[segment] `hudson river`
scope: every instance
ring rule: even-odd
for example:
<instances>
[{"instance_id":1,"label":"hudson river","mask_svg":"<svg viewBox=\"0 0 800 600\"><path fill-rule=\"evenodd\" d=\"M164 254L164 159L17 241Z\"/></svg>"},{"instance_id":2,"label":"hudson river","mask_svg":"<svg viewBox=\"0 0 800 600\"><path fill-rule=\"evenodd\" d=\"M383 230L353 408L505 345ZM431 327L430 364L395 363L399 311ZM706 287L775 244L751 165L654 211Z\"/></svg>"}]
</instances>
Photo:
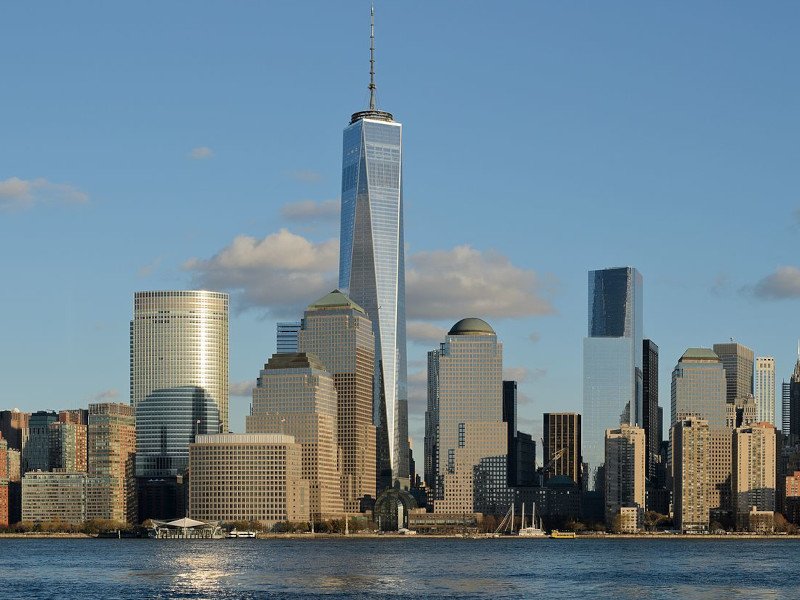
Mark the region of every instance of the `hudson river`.
<instances>
[{"instance_id":1,"label":"hudson river","mask_svg":"<svg viewBox=\"0 0 800 600\"><path fill-rule=\"evenodd\" d=\"M145 598L356 598L379 597L414 598L598 598L767 599L800 597L800 543L789 540L570 540L352 539L310 540L227 540L207 541L0 539L0 598L134 599Z\"/></svg>"}]
</instances>

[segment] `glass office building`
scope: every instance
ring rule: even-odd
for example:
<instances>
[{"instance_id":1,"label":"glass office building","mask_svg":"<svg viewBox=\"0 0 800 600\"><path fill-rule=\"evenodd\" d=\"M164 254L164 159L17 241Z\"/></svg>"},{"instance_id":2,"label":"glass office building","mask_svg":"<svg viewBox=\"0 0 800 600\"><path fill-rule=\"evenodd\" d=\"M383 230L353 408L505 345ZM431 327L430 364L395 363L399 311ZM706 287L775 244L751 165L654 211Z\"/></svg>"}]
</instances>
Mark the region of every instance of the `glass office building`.
<instances>
[{"instance_id":1,"label":"glass office building","mask_svg":"<svg viewBox=\"0 0 800 600\"><path fill-rule=\"evenodd\" d=\"M643 364L642 275L633 267L621 267L588 272L588 337L584 339L583 354L583 456L588 466L588 485L594 486L596 470L604 463L604 438L606 429L617 429L623 424L643 426Z\"/></svg>"},{"instance_id":2,"label":"glass office building","mask_svg":"<svg viewBox=\"0 0 800 600\"><path fill-rule=\"evenodd\" d=\"M343 136L339 286L354 302L363 307L372 323L375 336L375 374L373 404L373 418L378 430L378 462L379 488L395 480L407 481L409 476L408 445L405 287L402 191L402 125L394 120L390 113L375 109L374 86L374 80L370 84L370 109L353 114Z\"/></svg>"}]
</instances>

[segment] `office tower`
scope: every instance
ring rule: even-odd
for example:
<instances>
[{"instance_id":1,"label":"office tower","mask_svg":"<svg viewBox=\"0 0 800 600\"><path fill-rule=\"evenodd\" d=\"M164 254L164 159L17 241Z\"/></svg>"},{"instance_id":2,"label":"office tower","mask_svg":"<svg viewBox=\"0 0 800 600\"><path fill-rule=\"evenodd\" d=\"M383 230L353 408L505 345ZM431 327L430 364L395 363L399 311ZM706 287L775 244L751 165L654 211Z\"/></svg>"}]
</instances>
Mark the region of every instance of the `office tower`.
<instances>
[{"instance_id":1,"label":"office tower","mask_svg":"<svg viewBox=\"0 0 800 600\"><path fill-rule=\"evenodd\" d=\"M438 382L438 420L432 425L437 434L436 444L439 456L434 505L435 512L448 513L496 512L507 495L507 446L508 426L503 420L502 375L502 344L498 342L495 332L485 321L475 318L459 320L451 329L440 346L436 362L438 369L435 377ZM502 466L502 477L498 472Z\"/></svg>"},{"instance_id":2,"label":"office tower","mask_svg":"<svg viewBox=\"0 0 800 600\"><path fill-rule=\"evenodd\" d=\"M8 527L10 523L9 512L9 484L8 461L8 443L0 433L0 528Z\"/></svg>"},{"instance_id":3,"label":"office tower","mask_svg":"<svg viewBox=\"0 0 800 600\"><path fill-rule=\"evenodd\" d=\"M373 32L371 28L370 93L369 109L354 113L343 135L339 287L364 309L372 323L375 336L375 372L373 402L373 418L378 430L378 470L383 480L399 480L407 488L408 472L408 432L405 286L402 184L402 127L390 113L376 109L374 74Z\"/></svg>"},{"instance_id":4,"label":"office tower","mask_svg":"<svg viewBox=\"0 0 800 600\"><path fill-rule=\"evenodd\" d=\"M512 450L508 452L508 460L512 466L511 478L508 482L509 485L518 486L531 486L536 485L537 481L536 474L536 443L533 439L532 435L517 430L517 435L513 438L513 443Z\"/></svg>"},{"instance_id":5,"label":"office tower","mask_svg":"<svg viewBox=\"0 0 800 600\"><path fill-rule=\"evenodd\" d=\"M620 513L622 507L636 507L641 515L645 508L646 452L646 443L644 429L635 426L623 425L616 429L610 429L605 432L605 499L606 523L611 524Z\"/></svg>"},{"instance_id":6,"label":"office tower","mask_svg":"<svg viewBox=\"0 0 800 600\"><path fill-rule=\"evenodd\" d=\"M22 412L17 409L0 411L0 434L7 442L8 448L22 452L26 443L27 443L30 414Z\"/></svg>"},{"instance_id":7,"label":"office tower","mask_svg":"<svg viewBox=\"0 0 800 600\"><path fill-rule=\"evenodd\" d=\"M302 479L308 481L310 489L310 511L314 519L342 518L343 506L340 490L340 473L338 467L337 415L337 395L333 378L316 356L304 353L274 354L261 371L252 398L252 414L246 418L246 433L279 433L293 436L296 442L302 445Z\"/></svg>"},{"instance_id":8,"label":"office tower","mask_svg":"<svg viewBox=\"0 0 800 600\"><path fill-rule=\"evenodd\" d=\"M189 386L202 388L217 404L223 431L228 431L228 397L229 392L228 373L229 358L228 333L228 294L208 291L145 291L134 294L134 312L130 327L130 399L134 408L153 393L164 393Z\"/></svg>"},{"instance_id":9,"label":"office tower","mask_svg":"<svg viewBox=\"0 0 800 600\"><path fill-rule=\"evenodd\" d=\"M80 525L89 518L87 511L87 473L47 472L27 472L22 479L22 521L36 523L48 521L59 521L74 525Z\"/></svg>"},{"instance_id":10,"label":"office tower","mask_svg":"<svg viewBox=\"0 0 800 600\"><path fill-rule=\"evenodd\" d=\"M782 383L782 393L781 400L782 398L781 411L781 431L783 435L788 437L790 431L791 399L791 383L784 380Z\"/></svg>"},{"instance_id":11,"label":"office tower","mask_svg":"<svg viewBox=\"0 0 800 600\"><path fill-rule=\"evenodd\" d=\"M360 500L366 496L376 498L376 430L372 418L372 400L375 344L372 326L364 310L339 291L335 290L312 304L305 311L299 336L300 351L317 357L332 376L337 395L337 435L341 456L341 494L346 512L359 512Z\"/></svg>"},{"instance_id":12,"label":"office tower","mask_svg":"<svg viewBox=\"0 0 800 600\"><path fill-rule=\"evenodd\" d=\"M776 431L773 425L768 423L758 423L748 427L737 428L733 433L732 454L732 500L738 528L745 530L748 526L748 518L752 508L762 511L774 511L776 507L776 454L777 442Z\"/></svg>"},{"instance_id":13,"label":"office tower","mask_svg":"<svg viewBox=\"0 0 800 600\"><path fill-rule=\"evenodd\" d=\"M754 394L757 411L757 421L775 424L775 403L776 399L775 378L775 362L774 357L757 357L755 360L755 373Z\"/></svg>"},{"instance_id":14,"label":"office tower","mask_svg":"<svg viewBox=\"0 0 800 600\"><path fill-rule=\"evenodd\" d=\"M658 386L659 382L659 348L652 340L646 339L643 342L643 427L645 431L647 454L647 473L648 479L654 478L661 437L660 431Z\"/></svg>"},{"instance_id":15,"label":"office tower","mask_svg":"<svg viewBox=\"0 0 800 600\"><path fill-rule=\"evenodd\" d=\"M754 364L754 354L752 350L741 344L731 341L730 343L714 344L713 349L723 363L726 377L726 399L727 403L733 403L737 397L753 394Z\"/></svg>"},{"instance_id":16,"label":"office tower","mask_svg":"<svg viewBox=\"0 0 800 600\"><path fill-rule=\"evenodd\" d=\"M507 381L505 379L502 383L502 419L507 425L507 445L509 452L509 457L514 456L514 444L517 432L517 382L511 380ZM509 485L516 485L514 476L515 466L512 461L509 461Z\"/></svg>"},{"instance_id":17,"label":"office tower","mask_svg":"<svg viewBox=\"0 0 800 600\"><path fill-rule=\"evenodd\" d=\"M88 470L92 492L96 493L94 508L90 510L91 517L107 519L128 523L136 523L137 515L134 459L136 448L136 436L134 410L132 406L120 403L100 403L89 405L88 423Z\"/></svg>"},{"instance_id":18,"label":"office tower","mask_svg":"<svg viewBox=\"0 0 800 600\"><path fill-rule=\"evenodd\" d=\"M581 415L577 413L543 413L543 457L544 475L546 479L559 476L566 476L573 480L577 486L582 482L581 471L582 464L581 451Z\"/></svg>"},{"instance_id":19,"label":"office tower","mask_svg":"<svg viewBox=\"0 0 800 600\"><path fill-rule=\"evenodd\" d=\"M708 502L710 493L709 466L710 430L707 421L696 417L688 417L676 421L671 428L671 435L673 446L673 505L675 528L681 531L703 531L709 528L709 507Z\"/></svg>"},{"instance_id":20,"label":"office tower","mask_svg":"<svg viewBox=\"0 0 800 600\"><path fill-rule=\"evenodd\" d=\"M727 414L726 401L726 377L722 361L712 350L705 348L689 348L680 358L672 374L671 397L671 425L693 416L707 421L709 426L713 429L726 427Z\"/></svg>"},{"instance_id":21,"label":"office tower","mask_svg":"<svg viewBox=\"0 0 800 600\"><path fill-rule=\"evenodd\" d=\"M632 267L589 271L588 301L589 309L588 337L583 340L583 458L588 464L589 487L595 489L597 470L604 462L604 431L617 428L622 424L643 425L643 394L642 275Z\"/></svg>"},{"instance_id":22,"label":"office tower","mask_svg":"<svg viewBox=\"0 0 800 600\"><path fill-rule=\"evenodd\" d=\"M800 443L800 356L799 356L788 385L789 389L789 396L788 400L789 410L789 419L788 436L790 444Z\"/></svg>"},{"instance_id":23,"label":"office tower","mask_svg":"<svg viewBox=\"0 0 800 600\"><path fill-rule=\"evenodd\" d=\"M301 479L302 448L290 435L270 434L218 434L214 435L199 435L190 447L189 516L193 519L209 522L257 521L266 527L282 521L306 522L310 519L308 482Z\"/></svg>"},{"instance_id":24,"label":"office tower","mask_svg":"<svg viewBox=\"0 0 800 600\"><path fill-rule=\"evenodd\" d=\"M51 470L63 470L71 472L87 472L87 425L83 423L76 423L61 419L49 425L50 438L49 443L49 465Z\"/></svg>"},{"instance_id":25,"label":"office tower","mask_svg":"<svg viewBox=\"0 0 800 600\"><path fill-rule=\"evenodd\" d=\"M277 353L295 353L299 351L299 347L298 343L301 326L301 322L297 321L291 322L278 322L276 328Z\"/></svg>"},{"instance_id":26,"label":"office tower","mask_svg":"<svg viewBox=\"0 0 800 600\"><path fill-rule=\"evenodd\" d=\"M53 411L38 411L31 414L29 419L28 438L24 448L22 457L23 463L23 472L38 470L46 471L50 470L50 433L49 426L58 420L58 414Z\"/></svg>"},{"instance_id":27,"label":"office tower","mask_svg":"<svg viewBox=\"0 0 800 600\"><path fill-rule=\"evenodd\" d=\"M424 461L424 473L425 483L428 489L433 491L437 490L437 483L439 464L438 440L439 406L439 384L438 379L440 350L435 350L427 352L427 408L425 414Z\"/></svg>"}]
</instances>

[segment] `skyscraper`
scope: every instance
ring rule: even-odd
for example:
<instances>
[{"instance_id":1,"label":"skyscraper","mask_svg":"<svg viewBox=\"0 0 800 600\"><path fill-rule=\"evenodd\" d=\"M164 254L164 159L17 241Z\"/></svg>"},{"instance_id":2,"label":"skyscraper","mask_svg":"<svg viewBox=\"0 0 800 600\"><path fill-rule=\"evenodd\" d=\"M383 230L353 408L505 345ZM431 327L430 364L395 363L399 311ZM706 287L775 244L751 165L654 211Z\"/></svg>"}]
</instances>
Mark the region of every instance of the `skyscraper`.
<instances>
[{"instance_id":1,"label":"skyscraper","mask_svg":"<svg viewBox=\"0 0 800 600\"><path fill-rule=\"evenodd\" d=\"M713 349L722 361L725 370L726 380L726 401L734 404L737 398L753 394L753 388L754 354L752 350L741 344L732 341L731 343L714 344Z\"/></svg>"},{"instance_id":2,"label":"skyscraper","mask_svg":"<svg viewBox=\"0 0 800 600\"><path fill-rule=\"evenodd\" d=\"M605 499L606 523L610 525L623 507L633 507L637 509L637 514L640 518L645 508L646 492L645 488L646 472L646 447L644 429L635 426L623 425L616 429L608 429L605 434Z\"/></svg>"},{"instance_id":3,"label":"skyscraper","mask_svg":"<svg viewBox=\"0 0 800 600\"><path fill-rule=\"evenodd\" d=\"M800 355L798 359L788 385L789 389L788 405L789 421L788 434L790 443L793 444L800 442Z\"/></svg>"},{"instance_id":4,"label":"skyscraper","mask_svg":"<svg viewBox=\"0 0 800 600\"><path fill-rule=\"evenodd\" d=\"M782 398L781 411L781 431L784 436L788 436L790 431L791 407L791 383L784 380L782 383L782 393L781 400Z\"/></svg>"},{"instance_id":5,"label":"skyscraper","mask_svg":"<svg viewBox=\"0 0 800 600\"><path fill-rule=\"evenodd\" d=\"M376 108L374 73L374 27L371 24L369 109L354 113L343 137L339 287L364 309L372 323L375 336L375 376L373 402L373 418L378 430L378 471L389 480L407 482L409 475L406 344L405 284L402 185L402 125L394 120L392 114Z\"/></svg>"},{"instance_id":6,"label":"skyscraper","mask_svg":"<svg viewBox=\"0 0 800 600\"><path fill-rule=\"evenodd\" d=\"M738 528L747 529L747 519L753 506L762 511L774 511L776 506L776 431L773 425L768 423L757 423L750 427L737 428L733 433L732 454L732 486L733 502Z\"/></svg>"},{"instance_id":7,"label":"skyscraper","mask_svg":"<svg viewBox=\"0 0 800 600\"><path fill-rule=\"evenodd\" d=\"M278 322L276 328L276 343L277 353L295 353L299 351L298 345L299 333L301 326L301 322L297 321L291 322Z\"/></svg>"},{"instance_id":8,"label":"skyscraper","mask_svg":"<svg viewBox=\"0 0 800 600\"><path fill-rule=\"evenodd\" d=\"M647 475L649 480L655 477L656 460L659 453L660 442L663 436L660 430L661 424L659 418L659 396L658 392L659 372L659 348L652 340L647 339L643 340L643 422L642 426L645 432L647 451Z\"/></svg>"},{"instance_id":9,"label":"skyscraper","mask_svg":"<svg viewBox=\"0 0 800 600\"><path fill-rule=\"evenodd\" d=\"M361 498L367 496L376 497L376 430L372 420L372 401L375 345L372 325L363 309L339 291L335 290L310 305L305 311L299 336L299 350L317 357L332 376L337 394L337 433L341 456L341 491L345 512L359 512Z\"/></svg>"},{"instance_id":10,"label":"skyscraper","mask_svg":"<svg viewBox=\"0 0 800 600\"><path fill-rule=\"evenodd\" d=\"M776 392L775 383L775 361L773 357L756 357L754 393L757 411L757 421L775 424L775 399Z\"/></svg>"},{"instance_id":11,"label":"skyscraper","mask_svg":"<svg viewBox=\"0 0 800 600\"><path fill-rule=\"evenodd\" d=\"M589 464L589 486L594 488L596 471L604 462L604 438L606 429L616 429L622 424L643 426L643 363L642 276L634 267L622 267L589 272L588 283L588 337L584 339L583 354L583 422L584 460Z\"/></svg>"},{"instance_id":12,"label":"skyscraper","mask_svg":"<svg viewBox=\"0 0 800 600\"><path fill-rule=\"evenodd\" d=\"M130 325L130 400L134 408L154 392L163 393L187 386L200 387L217 405L223 430L228 431L228 401L229 395L228 372L229 351L228 332L228 294L208 291L146 291L135 293L133 318Z\"/></svg>"},{"instance_id":13,"label":"skyscraper","mask_svg":"<svg viewBox=\"0 0 800 600\"><path fill-rule=\"evenodd\" d=\"M725 372L721 360L712 350L705 348L689 348L680 358L672 374L671 399L671 426L689 417L696 417L706 420L709 427L714 429L727 428L726 382Z\"/></svg>"},{"instance_id":14,"label":"skyscraper","mask_svg":"<svg viewBox=\"0 0 800 600\"><path fill-rule=\"evenodd\" d=\"M29 416L28 423L28 437L23 449L22 459L23 463L22 468L23 472L38 470L46 471L50 470L50 424L57 422L58 414L53 411L36 411Z\"/></svg>"},{"instance_id":15,"label":"skyscraper","mask_svg":"<svg viewBox=\"0 0 800 600\"><path fill-rule=\"evenodd\" d=\"M709 529L709 499L711 492L709 461L710 461L710 433L707 421L694 417L677 420L672 426L671 433L673 448L673 488L674 516L676 528L682 531L701 531Z\"/></svg>"},{"instance_id":16,"label":"skyscraper","mask_svg":"<svg viewBox=\"0 0 800 600\"><path fill-rule=\"evenodd\" d=\"M546 478L564 475L572 479L579 486L582 480L581 475L582 462L581 453L581 415L576 413L543 413L543 465L547 468L545 472Z\"/></svg>"}]
</instances>

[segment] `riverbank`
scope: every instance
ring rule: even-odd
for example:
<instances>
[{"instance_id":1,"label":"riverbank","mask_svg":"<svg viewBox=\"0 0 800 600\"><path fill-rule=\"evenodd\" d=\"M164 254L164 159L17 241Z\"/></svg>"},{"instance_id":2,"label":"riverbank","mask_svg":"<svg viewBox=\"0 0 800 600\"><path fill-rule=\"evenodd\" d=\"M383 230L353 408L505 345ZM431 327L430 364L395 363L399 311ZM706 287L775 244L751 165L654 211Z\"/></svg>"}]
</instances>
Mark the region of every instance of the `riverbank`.
<instances>
[{"instance_id":1,"label":"riverbank","mask_svg":"<svg viewBox=\"0 0 800 600\"><path fill-rule=\"evenodd\" d=\"M27 533L0 533L0 539L4 538L11 539L94 539L96 536L83 533L72 533L50 532L31 532Z\"/></svg>"}]
</instances>

